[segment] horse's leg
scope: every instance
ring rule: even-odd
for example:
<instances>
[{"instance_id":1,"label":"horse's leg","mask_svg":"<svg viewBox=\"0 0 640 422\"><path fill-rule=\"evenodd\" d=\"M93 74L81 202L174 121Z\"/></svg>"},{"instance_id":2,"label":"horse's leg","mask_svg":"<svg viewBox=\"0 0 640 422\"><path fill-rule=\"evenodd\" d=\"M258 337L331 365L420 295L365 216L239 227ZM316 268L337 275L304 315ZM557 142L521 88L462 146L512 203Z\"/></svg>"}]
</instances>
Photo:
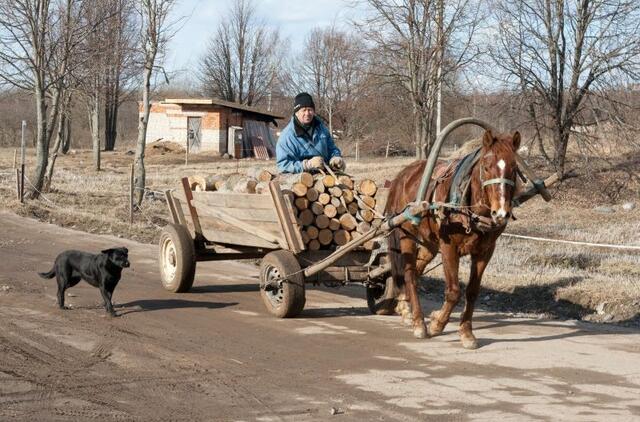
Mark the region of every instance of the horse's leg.
<instances>
[{"instance_id":1,"label":"horse's leg","mask_svg":"<svg viewBox=\"0 0 640 422\"><path fill-rule=\"evenodd\" d=\"M474 349L478 348L478 343L472 331L472 317L474 310L475 302L479 294L480 283L484 272L491 258L494 248L494 246L481 254L471 256L470 279L466 291L466 298L465 307L461 317L459 332L463 347L470 349Z\"/></svg>"},{"instance_id":2,"label":"horse's leg","mask_svg":"<svg viewBox=\"0 0 640 422\"><path fill-rule=\"evenodd\" d=\"M416 265L417 257L416 244L414 240L408 237L403 237L400 242L400 246L404 260L404 270L405 292L408 296L412 313L412 325L415 338L423 338L427 337L427 329L424 322L424 315L419 300L417 289L417 272Z\"/></svg>"},{"instance_id":3,"label":"horse's leg","mask_svg":"<svg viewBox=\"0 0 640 422\"><path fill-rule=\"evenodd\" d=\"M437 252L437 245L433 250L430 250L424 246L419 246L417 251L416 270L417 281L419 282L419 279L425 268L433 259ZM413 325L411 307L406 294L403 292L397 296L397 301L396 312L402 316L402 320L405 325Z\"/></svg>"},{"instance_id":4,"label":"horse's leg","mask_svg":"<svg viewBox=\"0 0 640 422\"><path fill-rule=\"evenodd\" d=\"M460 291L458 273L459 257L455 247L449 243L441 242L440 248L446 284L445 289L445 300L440 310L432 312L430 316L429 333L433 336L441 334L449 320L452 311L458 302L460 297Z\"/></svg>"}]
</instances>

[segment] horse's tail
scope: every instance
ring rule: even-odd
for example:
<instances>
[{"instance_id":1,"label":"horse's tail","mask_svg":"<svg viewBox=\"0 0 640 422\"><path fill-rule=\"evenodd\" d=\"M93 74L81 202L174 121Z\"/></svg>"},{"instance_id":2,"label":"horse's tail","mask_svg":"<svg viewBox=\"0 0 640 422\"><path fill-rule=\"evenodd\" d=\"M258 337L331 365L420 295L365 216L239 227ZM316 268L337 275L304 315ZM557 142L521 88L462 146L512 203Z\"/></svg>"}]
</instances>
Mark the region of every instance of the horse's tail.
<instances>
[{"instance_id":1,"label":"horse's tail","mask_svg":"<svg viewBox=\"0 0 640 422\"><path fill-rule=\"evenodd\" d=\"M38 274L41 278L46 279L51 279L56 276L55 266L54 264L54 267L48 272L44 273L38 272Z\"/></svg>"}]
</instances>

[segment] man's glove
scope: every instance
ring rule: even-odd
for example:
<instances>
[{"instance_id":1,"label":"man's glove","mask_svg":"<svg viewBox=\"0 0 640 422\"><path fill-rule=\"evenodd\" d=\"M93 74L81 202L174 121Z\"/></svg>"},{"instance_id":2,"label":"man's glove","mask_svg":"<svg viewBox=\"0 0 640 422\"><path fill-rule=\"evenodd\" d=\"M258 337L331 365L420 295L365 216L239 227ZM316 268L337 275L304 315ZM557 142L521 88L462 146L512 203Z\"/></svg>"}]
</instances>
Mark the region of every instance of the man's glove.
<instances>
[{"instance_id":1,"label":"man's glove","mask_svg":"<svg viewBox=\"0 0 640 422\"><path fill-rule=\"evenodd\" d=\"M329 163L330 167L334 170L345 170L346 166L346 164L343 158L339 156L335 156L331 158Z\"/></svg>"},{"instance_id":2,"label":"man's glove","mask_svg":"<svg viewBox=\"0 0 640 422\"><path fill-rule=\"evenodd\" d=\"M317 170L322 169L324 165L324 161L322 157L320 156L316 156L309 159L303 160L302 165L304 170L306 171Z\"/></svg>"}]
</instances>

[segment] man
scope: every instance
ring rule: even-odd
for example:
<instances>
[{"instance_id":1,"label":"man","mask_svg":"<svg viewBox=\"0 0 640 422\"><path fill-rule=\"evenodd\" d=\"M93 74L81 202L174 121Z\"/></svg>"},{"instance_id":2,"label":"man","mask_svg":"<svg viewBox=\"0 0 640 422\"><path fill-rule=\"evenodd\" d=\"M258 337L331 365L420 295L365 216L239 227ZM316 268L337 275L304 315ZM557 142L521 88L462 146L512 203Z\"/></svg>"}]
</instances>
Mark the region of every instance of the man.
<instances>
[{"instance_id":1,"label":"man","mask_svg":"<svg viewBox=\"0 0 640 422\"><path fill-rule=\"evenodd\" d=\"M276 157L278 170L283 173L315 172L324 168L324 163L328 163L333 170L344 170L346 166L340 151L336 146L328 129L315 114L315 105L310 94L304 92L297 95L294 100L294 113L290 122L283 130L279 138L276 149Z\"/></svg>"}]
</instances>

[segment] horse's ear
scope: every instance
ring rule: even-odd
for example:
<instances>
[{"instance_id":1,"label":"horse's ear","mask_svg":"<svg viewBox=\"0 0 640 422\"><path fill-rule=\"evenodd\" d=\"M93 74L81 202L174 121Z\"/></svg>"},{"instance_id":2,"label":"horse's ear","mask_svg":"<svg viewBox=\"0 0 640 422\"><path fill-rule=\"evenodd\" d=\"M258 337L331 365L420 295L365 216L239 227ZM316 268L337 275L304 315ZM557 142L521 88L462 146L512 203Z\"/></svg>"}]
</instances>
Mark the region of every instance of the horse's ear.
<instances>
[{"instance_id":1,"label":"horse's ear","mask_svg":"<svg viewBox=\"0 0 640 422\"><path fill-rule=\"evenodd\" d=\"M483 137L483 143L484 147L490 147L495 141L495 139L491 131L492 130L486 130Z\"/></svg>"},{"instance_id":2,"label":"horse's ear","mask_svg":"<svg viewBox=\"0 0 640 422\"><path fill-rule=\"evenodd\" d=\"M519 132L517 131L513 134L512 138L513 146L513 150L516 151L519 149L521 141L521 136Z\"/></svg>"}]
</instances>

